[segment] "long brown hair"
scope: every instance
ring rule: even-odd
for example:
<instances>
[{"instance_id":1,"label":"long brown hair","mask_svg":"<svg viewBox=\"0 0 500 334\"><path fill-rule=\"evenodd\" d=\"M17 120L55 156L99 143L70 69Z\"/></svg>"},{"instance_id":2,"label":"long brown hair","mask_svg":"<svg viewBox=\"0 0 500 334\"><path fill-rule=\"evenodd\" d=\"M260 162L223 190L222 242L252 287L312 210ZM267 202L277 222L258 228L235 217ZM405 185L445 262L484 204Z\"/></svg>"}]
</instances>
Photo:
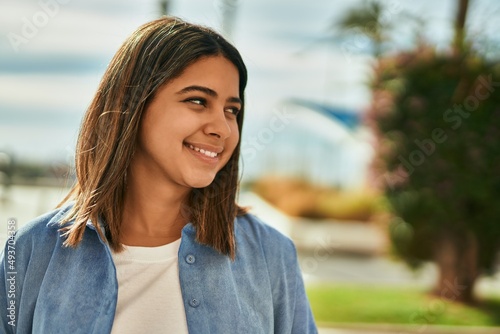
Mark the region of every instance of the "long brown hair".
<instances>
[{"instance_id":1,"label":"long brown hair","mask_svg":"<svg viewBox=\"0 0 500 334\"><path fill-rule=\"evenodd\" d=\"M122 249L119 239L127 180L127 170L133 155L143 112L159 88L180 75L185 68L202 57L222 55L235 65L239 73L239 94L243 101L247 78L247 71L239 52L221 36L210 29L188 23L173 17L164 17L140 26L122 45L110 63L103 77L96 94L83 119L77 144L75 162L77 181L60 205L72 200L76 202L61 223L66 245L76 247L82 239L88 220L93 224L103 240L107 240L114 252ZM245 211L236 204L240 149L239 142L228 163L219 171L211 185L204 188L192 190L187 203L183 206L181 214L187 215L196 228L197 241L211 246L218 251L235 259L234 218ZM244 114L242 109L237 118L238 127L241 134Z\"/></svg>"}]
</instances>

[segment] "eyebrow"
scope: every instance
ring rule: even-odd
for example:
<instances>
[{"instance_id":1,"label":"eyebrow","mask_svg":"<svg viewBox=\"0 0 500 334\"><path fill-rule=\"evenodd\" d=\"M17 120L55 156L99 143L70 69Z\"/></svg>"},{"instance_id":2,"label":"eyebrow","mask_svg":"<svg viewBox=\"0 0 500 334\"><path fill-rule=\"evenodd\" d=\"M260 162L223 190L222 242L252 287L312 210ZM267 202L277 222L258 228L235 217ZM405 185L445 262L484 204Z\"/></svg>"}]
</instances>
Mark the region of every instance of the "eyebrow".
<instances>
[{"instance_id":1,"label":"eyebrow","mask_svg":"<svg viewBox=\"0 0 500 334\"><path fill-rule=\"evenodd\" d=\"M207 87L195 85L194 85L183 88L175 94L179 95L191 92L195 92L195 91L204 93L212 97L216 97L218 96L217 92ZM238 97L228 97L227 102L243 104L242 100Z\"/></svg>"}]
</instances>

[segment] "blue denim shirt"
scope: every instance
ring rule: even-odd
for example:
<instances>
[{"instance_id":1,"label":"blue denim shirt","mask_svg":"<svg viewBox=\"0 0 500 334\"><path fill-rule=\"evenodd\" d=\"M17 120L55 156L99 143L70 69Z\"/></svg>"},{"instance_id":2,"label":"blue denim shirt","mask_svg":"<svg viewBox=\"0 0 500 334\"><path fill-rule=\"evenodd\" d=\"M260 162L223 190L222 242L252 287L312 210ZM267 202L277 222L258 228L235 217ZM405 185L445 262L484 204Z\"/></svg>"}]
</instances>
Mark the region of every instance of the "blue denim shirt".
<instances>
[{"instance_id":1,"label":"blue denim shirt","mask_svg":"<svg viewBox=\"0 0 500 334\"><path fill-rule=\"evenodd\" d=\"M236 257L234 262L211 247L195 242L195 229L191 223L183 227L181 243L178 254L180 282L189 332L198 334L209 333L301 333L317 333L298 265L295 247L289 239L248 213L235 221ZM8 242L0 261L0 313L0 333L37 334L59 333L84 334L99 334L110 333L113 323L117 300L117 286L116 272L109 247L99 237L92 225L88 224L81 243L76 249L62 246L63 239L58 231L58 223L68 209L68 207L45 214L29 223L16 233L14 246Z\"/></svg>"}]
</instances>

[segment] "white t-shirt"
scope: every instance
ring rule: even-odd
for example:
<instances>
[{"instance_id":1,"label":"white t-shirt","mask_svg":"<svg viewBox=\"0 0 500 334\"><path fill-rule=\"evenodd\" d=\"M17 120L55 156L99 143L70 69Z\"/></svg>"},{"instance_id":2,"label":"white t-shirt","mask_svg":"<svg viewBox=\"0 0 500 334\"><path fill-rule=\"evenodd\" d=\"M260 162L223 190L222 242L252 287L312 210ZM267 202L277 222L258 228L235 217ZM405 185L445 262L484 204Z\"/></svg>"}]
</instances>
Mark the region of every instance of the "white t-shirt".
<instances>
[{"instance_id":1,"label":"white t-shirt","mask_svg":"<svg viewBox=\"0 0 500 334\"><path fill-rule=\"evenodd\" d=\"M118 283L118 298L116 312L111 334L127 334L146 333L150 334L169 333L188 333L185 311L180 287L178 267L178 251L181 239L160 247L145 247L125 246L125 251L118 253L111 252L116 267Z\"/></svg>"}]
</instances>

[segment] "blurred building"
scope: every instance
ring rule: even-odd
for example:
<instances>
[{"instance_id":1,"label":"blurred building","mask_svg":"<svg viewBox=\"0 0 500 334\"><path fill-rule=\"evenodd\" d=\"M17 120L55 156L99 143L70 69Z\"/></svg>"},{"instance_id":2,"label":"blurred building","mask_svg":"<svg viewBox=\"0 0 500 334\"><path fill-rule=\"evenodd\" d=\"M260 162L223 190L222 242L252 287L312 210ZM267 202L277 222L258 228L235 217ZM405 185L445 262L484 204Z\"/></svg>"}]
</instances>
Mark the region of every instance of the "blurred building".
<instances>
[{"instance_id":1,"label":"blurred building","mask_svg":"<svg viewBox=\"0 0 500 334\"><path fill-rule=\"evenodd\" d=\"M242 144L243 167L245 180L250 180L269 175L276 175L302 178L318 184L350 189L360 187L365 184L368 171L368 167L373 155L370 132L360 122L360 111L340 108L305 100L289 100L282 103L256 125L245 133Z\"/></svg>"}]
</instances>

